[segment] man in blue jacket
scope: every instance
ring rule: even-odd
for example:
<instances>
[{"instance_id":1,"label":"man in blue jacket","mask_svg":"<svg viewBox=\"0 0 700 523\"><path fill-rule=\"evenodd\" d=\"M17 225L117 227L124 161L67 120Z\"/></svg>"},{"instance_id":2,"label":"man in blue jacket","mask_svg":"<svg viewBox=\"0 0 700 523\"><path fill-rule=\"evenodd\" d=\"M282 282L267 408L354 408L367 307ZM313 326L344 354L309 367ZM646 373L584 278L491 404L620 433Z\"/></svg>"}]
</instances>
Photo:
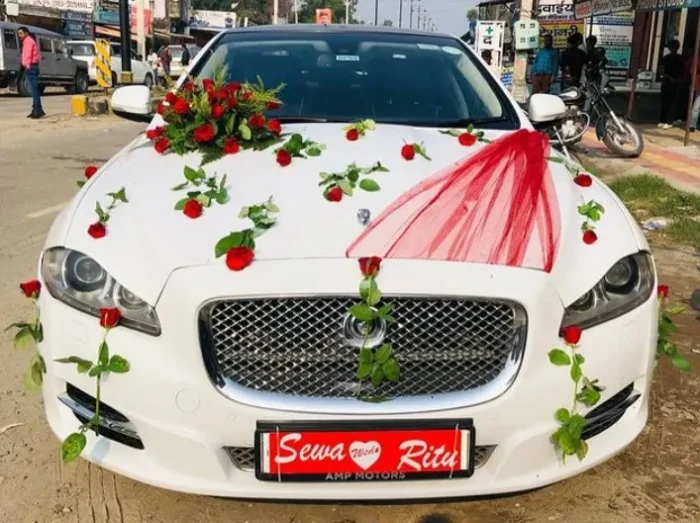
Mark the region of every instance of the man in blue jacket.
<instances>
[{"instance_id":1,"label":"man in blue jacket","mask_svg":"<svg viewBox=\"0 0 700 523\"><path fill-rule=\"evenodd\" d=\"M531 69L532 81L532 94L544 93L548 93L552 84L557 76L559 67L559 51L553 48L553 37L548 34L543 37L544 43L544 47L539 49L536 55Z\"/></svg>"}]
</instances>

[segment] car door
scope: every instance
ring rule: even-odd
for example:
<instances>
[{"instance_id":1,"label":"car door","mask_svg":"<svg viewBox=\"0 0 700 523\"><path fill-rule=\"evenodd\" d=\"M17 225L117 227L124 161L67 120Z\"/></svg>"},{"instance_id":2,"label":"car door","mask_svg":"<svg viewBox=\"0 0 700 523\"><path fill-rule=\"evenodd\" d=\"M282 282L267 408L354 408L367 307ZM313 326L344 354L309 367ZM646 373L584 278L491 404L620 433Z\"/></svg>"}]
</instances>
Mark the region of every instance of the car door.
<instances>
[{"instance_id":1,"label":"car door","mask_svg":"<svg viewBox=\"0 0 700 523\"><path fill-rule=\"evenodd\" d=\"M143 84L145 81L146 68L143 63L143 62L139 60L136 52L132 50L131 53L131 62L133 77L133 82L136 84Z\"/></svg>"},{"instance_id":2,"label":"car door","mask_svg":"<svg viewBox=\"0 0 700 523\"><path fill-rule=\"evenodd\" d=\"M3 29L3 47L0 51L3 55L3 69L6 71L13 71L17 72L20 70L21 60L21 46L14 30L12 29Z\"/></svg>"},{"instance_id":3,"label":"car door","mask_svg":"<svg viewBox=\"0 0 700 523\"><path fill-rule=\"evenodd\" d=\"M50 36L41 34L43 35L37 35L39 51L41 56L40 71L40 79L43 80L54 79L57 75L57 66L55 57L53 53L52 40Z\"/></svg>"},{"instance_id":4,"label":"car door","mask_svg":"<svg viewBox=\"0 0 700 523\"><path fill-rule=\"evenodd\" d=\"M68 55L66 46L64 40L57 38L52 38L53 50L56 66L56 76L61 79L64 80L74 77L75 71L75 65ZM64 48L66 51L64 54Z\"/></svg>"}]
</instances>

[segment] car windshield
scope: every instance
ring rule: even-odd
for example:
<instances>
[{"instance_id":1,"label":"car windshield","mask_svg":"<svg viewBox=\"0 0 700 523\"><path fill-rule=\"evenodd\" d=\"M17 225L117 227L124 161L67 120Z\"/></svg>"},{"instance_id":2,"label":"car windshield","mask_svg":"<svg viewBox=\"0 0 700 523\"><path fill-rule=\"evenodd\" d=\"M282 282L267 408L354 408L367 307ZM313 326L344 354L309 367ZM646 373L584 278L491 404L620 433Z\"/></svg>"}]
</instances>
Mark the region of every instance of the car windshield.
<instances>
[{"instance_id":1,"label":"car windshield","mask_svg":"<svg viewBox=\"0 0 700 523\"><path fill-rule=\"evenodd\" d=\"M192 72L196 78L212 78L223 66L227 81L255 83L260 77L268 89L284 83L280 96L283 106L275 113L283 120L351 121L369 118L379 122L435 127L452 126L465 126L471 123L491 128L512 129L519 127L517 116L500 88L486 70L458 40L448 37L372 31L276 31L231 32L222 36Z\"/></svg>"},{"instance_id":2,"label":"car windshield","mask_svg":"<svg viewBox=\"0 0 700 523\"><path fill-rule=\"evenodd\" d=\"M73 55L76 57L87 57L94 56L94 49L93 45L88 43L80 44L70 43L72 44L68 44L69 48L73 50Z\"/></svg>"}]
</instances>

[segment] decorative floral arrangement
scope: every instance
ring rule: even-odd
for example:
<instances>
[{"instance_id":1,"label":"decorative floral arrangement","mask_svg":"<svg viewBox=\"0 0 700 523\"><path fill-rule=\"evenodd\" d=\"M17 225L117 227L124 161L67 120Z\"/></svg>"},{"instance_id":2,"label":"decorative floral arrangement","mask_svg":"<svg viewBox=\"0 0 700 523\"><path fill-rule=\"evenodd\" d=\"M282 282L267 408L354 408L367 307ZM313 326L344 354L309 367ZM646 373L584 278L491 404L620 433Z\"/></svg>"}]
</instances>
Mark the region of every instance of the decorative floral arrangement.
<instances>
[{"instance_id":1,"label":"decorative floral arrangement","mask_svg":"<svg viewBox=\"0 0 700 523\"><path fill-rule=\"evenodd\" d=\"M100 312L99 324L104 330L103 339L98 348L96 363L76 356L57 359L57 363L76 364L78 373L87 374L96 381L95 412L91 419L81 425L77 432L71 434L62 442L62 459L64 463L68 463L76 459L83 451L87 443L86 433L91 430L98 434L100 419L101 379L110 373L116 373L120 374L128 372L130 368L129 362L119 355L111 355L107 340L108 335L112 328L116 327L121 317L120 311L116 308L102 308Z\"/></svg>"},{"instance_id":2,"label":"decorative floral arrangement","mask_svg":"<svg viewBox=\"0 0 700 523\"><path fill-rule=\"evenodd\" d=\"M167 125L148 130L146 134L158 153L164 154L170 151L180 155L196 150L203 155L199 168L184 167L184 182L172 187L173 191L187 191L186 196L177 201L174 209L196 220L215 202L221 206L228 202L227 176L208 176L202 166L226 155L237 154L242 149L263 150L283 141L282 126L278 120L267 120L263 113L279 108L278 95L283 86L267 91L260 80L257 84L224 82L225 74L222 70L215 78L199 82L187 81L178 92L169 92L158 110ZM398 382L402 374L390 341L374 348L367 345L374 322L393 323L391 304L380 306L382 294L377 282L382 262L381 257L362 257L358 260L362 278L359 285L359 301L351 306L348 312L363 335L356 374L360 399L369 399L362 392L364 382L369 381L374 390L386 382ZM555 418L559 428L550 437L564 457L575 456L582 461L589 448L581 436L586 421L578 407L591 408L600 401L603 387L583 374L584 357L577 350L583 332L578 326L567 326L560 334L565 347L551 350L548 355L550 363L567 368L574 385L572 405L556 410ZM63 461L67 463L77 458L85 448L89 430L99 433L100 415L101 379L111 373L127 373L130 368L129 362L117 354L111 354L107 341L108 335L121 319L119 309L100 309L100 325L105 331L94 362L75 356L58 359L58 363L75 364L78 372L95 379L97 401L94 416L65 439L62 446ZM251 227L231 232L219 240L213 249L216 259L225 256L227 268L239 272L254 262L257 239L275 225L279 211L271 196L268 200L242 208L238 217L252 221ZM340 173L320 173L323 197L330 202L341 202L344 196L352 196L355 189L372 192L380 190L380 185L370 175L389 171L379 161L368 167L360 167L353 163ZM20 285L25 296L33 301L35 312L31 322L17 322L9 326L16 328L15 345L21 348L32 339L37 347L27 374L27 382L33 389L41 386L47 365L37 349L44 337L37 302L41 289L40 281L34 280ZM681 312L682 308L666 306L667 287L660 286L658 357L666 354L677 368L688 371L688 363L669 340L675 329L672 317ZM294 159L320 156L326 146L306 139L300 134L292 134L275 150L276 160L281 167L288 166ZM586 219L582 224L583 240L587 245L596 242L595 224L602 218L605 209L598 203L590 199L578 206L578 213ZM93 238L104 238L110 214L118 204L128 202L124 188L109 195L112 201L104 210L98 201L96 207L97 221L90 226L88 232ZM456 137L460 145L470 147L478 141L489 142L481 131L476 133L471 125L465 130L447 130L440 133ZM375 121L363 120L342 128L348 141L356 141L375 129ZM592 178L559 156L548 160L565 164L577 186L585 188L592 186ZM418 155L430 161L424 144L408 143L401 146L401 156L409 162ZM99 169L88 165L83 175L89 180Z\"/></svg>"},{"instance_id":3,"label":"decorative floral arrangement","mask_svg":"<svg viewBox=\"0 0 700 523\"><path fill-rule=\"evenodd\" d=\"M368 174L390 171L379 162L377 162L370 167L359 167L354 163L350 164L343 172L337 173L332 173L320 172L321 181L318 186L324 187L323 195L328 201L335 202L340 202L344 195L353 196L353 190L357 187L365 191L372 192L380 191L380 186L374 179L366 177Z\"/></svg>"},{"instance_id":4,"label":"decorative floral arrangement","mask_svg":"<svg viewBox=\"0 0 700 523\"><path fill-rule=\"evenodd\" d=\"M156 150L160 153L172 151L180 155L190 151L200 151L202 155L202 165L212 162L227 154L234 154L241 149L262 150L279 142L282 129L279 120L267 120L263 113L277 109L280 105L278 95L284 86L280 85L274 89L266 89L260 79L257 84L231 82L225 83L226 71L222 68L213 79L205 79L200 82L188 80L178 92L169 92L157 110L168 126L149 130L146 136L153 141Z\"/></svg>"}]
</instances>

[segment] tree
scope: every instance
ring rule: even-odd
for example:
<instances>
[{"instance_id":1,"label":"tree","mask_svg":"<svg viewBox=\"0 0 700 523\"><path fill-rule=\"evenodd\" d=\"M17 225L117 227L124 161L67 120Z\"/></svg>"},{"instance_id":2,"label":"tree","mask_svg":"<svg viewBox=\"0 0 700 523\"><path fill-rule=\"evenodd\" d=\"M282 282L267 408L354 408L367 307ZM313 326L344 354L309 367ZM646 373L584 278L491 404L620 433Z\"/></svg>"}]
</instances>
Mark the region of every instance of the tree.
<instances>
[{"instance_id":1,"label":"tree","mask_svg":"<svg viewBox=\"0 0 700 523\"><path fill-rule=\"evenodd\" d=\"M393 21L389 19L385 19L382 24L384 26L389 27L393 27Z\"/></svg>"},{"instance_id":2,"label":"tree","mask_svg":"<svg viewBox=\"0 0 700 523\"><path fill-rule=\"evenodd\" d=\"M467 15L466 16L467 18L470 22L477 21L479 17L479 13L477 8L472 8L467 11Z\"/></svg>"}]
</instances>

